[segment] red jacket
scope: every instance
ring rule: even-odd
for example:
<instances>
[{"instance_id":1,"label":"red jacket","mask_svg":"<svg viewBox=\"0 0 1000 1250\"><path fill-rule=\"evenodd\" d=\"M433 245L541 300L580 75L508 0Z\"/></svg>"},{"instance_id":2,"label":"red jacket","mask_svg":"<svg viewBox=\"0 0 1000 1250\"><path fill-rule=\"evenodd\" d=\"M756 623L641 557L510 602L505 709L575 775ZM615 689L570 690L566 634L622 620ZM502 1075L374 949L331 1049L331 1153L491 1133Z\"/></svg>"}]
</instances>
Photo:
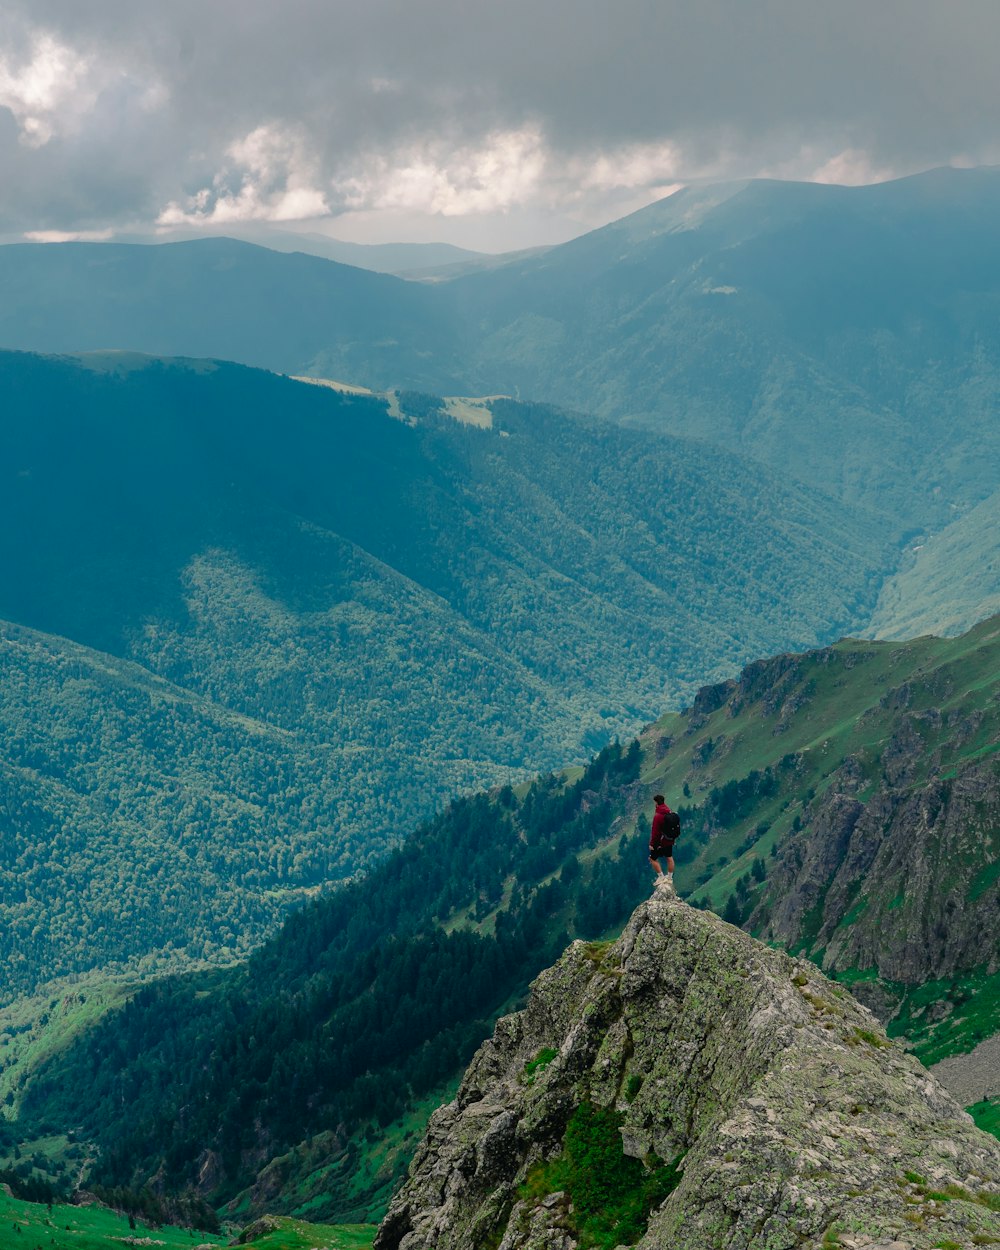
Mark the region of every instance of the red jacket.
<instances>
[{"instance_id":1,"label":"red jacket","mask_svg":"<svg viewBox=\"0 0 1000 1250\"><path fill-rule=\"evenodd\" d=\"M652 822L650 838L650 849L651 853L660 843L672 841L665 832L665 817L671 810L665 803L656 805L655 813Z\"/></svg>"}]
</instances>

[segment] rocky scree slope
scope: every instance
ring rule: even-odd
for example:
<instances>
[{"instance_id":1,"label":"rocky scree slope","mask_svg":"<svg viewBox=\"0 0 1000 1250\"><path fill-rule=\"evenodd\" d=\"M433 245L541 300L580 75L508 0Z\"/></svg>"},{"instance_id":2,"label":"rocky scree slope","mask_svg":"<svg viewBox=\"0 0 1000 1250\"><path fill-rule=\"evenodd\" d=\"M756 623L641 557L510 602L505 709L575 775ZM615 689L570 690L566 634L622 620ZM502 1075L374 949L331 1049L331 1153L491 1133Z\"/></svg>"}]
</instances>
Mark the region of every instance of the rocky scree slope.
<instances>
[{"instance_id":1,"label":"rocky scree slope","mask_svg":"<svg viewBox=\"0 0 1000 1250\"><path fill-rule=\"evenodd\" d=\"M870 1013L810 965L765 946L724 921L659 895L638 908L614 945L576 943L535 982L525 1010L501 1019L470 1065L455 1101L435 1112L419 1152L376 1237L375 1250L558 1250L627 1243L673 1250L821 1246L916 1248L989 1243L1000 1236L1000 1144L974 1128L970 1119L913 1057L887 1039ZM672 1173L680 1183L649 1211L644 1230L614 1225L616 1196L606 1160L615 1153L644 1163L648 1175ZM573 1169L573 1150L579 1151L581 1108L587 1123L617 1126L621 1141L605 1145L588 1179ZM593 1217L595 1184L605 1217ZM546 1193L547 1177L569 1182Z\"/></svg>"}]
</instances>

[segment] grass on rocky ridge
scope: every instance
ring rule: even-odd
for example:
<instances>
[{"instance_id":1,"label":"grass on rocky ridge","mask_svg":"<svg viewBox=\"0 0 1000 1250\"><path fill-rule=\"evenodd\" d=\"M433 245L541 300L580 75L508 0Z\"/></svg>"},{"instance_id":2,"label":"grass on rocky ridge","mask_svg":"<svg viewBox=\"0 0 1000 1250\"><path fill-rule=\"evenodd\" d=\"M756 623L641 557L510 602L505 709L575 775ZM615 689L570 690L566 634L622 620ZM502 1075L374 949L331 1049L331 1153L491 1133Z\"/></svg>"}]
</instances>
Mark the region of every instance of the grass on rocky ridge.
<instances>
[{"instance_id":1,"label":"grass on rocky ridge","mask_svg":"<svg viewBox=\"0 0 1000 1250\"><path fill-rule=\"evenodd\" d=\"M562 1152L553 1159L536 1164L521 1188L521 1197L537 1200L555 1192L565 1192L570 1204L570 1216L581 1250L611 1250L622 1245L634 1245L645 1231L651 1210L660 1204L681 1181L680 1157L669 1164L653 1157L644 1162L624 1154L620 1132L621 1114L586 1102L577 1107L567 1126Z\"/></svg>"},{"instance_id":2,"label":"grass on rocky ridge","mask_svg":"<svg viewBox=\"0 0 1000 1250\"><path fill-rule=\"evenodd\" d=\"M982 1041L1000 1031L1000 972L989 973L985 967L961 976L930 982L914 988L898 987L904 994L899 1011L888 1027L890 1037L907 1037L920 1061L929 1066L951 1055L964 1054L972 1050Z\"/></svg>"},{"instance_id":3,"label":"grass on rocky ridge","mask_svg":"<svg viewBox=\"0 0 1000 1250\"><path fill-rule=\"evenodd\" d=\"M368 1224L338 1225L313 1224L293 1218L267 1216L248 1227L240 1236L240 1242L251 1246L256 1250L371 1250L376 1226Z\"/></svg>"}]
</instances>

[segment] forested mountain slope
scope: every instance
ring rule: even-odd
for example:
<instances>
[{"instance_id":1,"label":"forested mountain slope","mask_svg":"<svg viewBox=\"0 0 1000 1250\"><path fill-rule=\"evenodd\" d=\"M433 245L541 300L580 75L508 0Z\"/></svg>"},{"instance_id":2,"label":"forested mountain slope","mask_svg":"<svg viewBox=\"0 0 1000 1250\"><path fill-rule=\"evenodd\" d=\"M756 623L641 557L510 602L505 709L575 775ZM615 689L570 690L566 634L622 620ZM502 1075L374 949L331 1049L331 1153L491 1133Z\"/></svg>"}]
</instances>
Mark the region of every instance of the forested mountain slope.
<instances>
[{"instance_id":1,"label":"forested mountain slope","mask_svg":"<svg viewBox=\"0 0 1000 1250\"><path fill-rule=\"evenodd\" d=\"M904 643L847 642L801 657L783 657L749 666L739 679L699 693L688 716L667 721L658 751L670 744L658 774L669 791L686 784L695 794L725 777L742 776L705 805L692 830L698 849L692 897L722 903L732 898L731 912L761 934L807 953L831 973L844 978L889 1018L918 986L935 983L942 998L959 978L980 977L993 1002L982 1017L956 1000L954 1011L908 1021L910 1031L926 1028L936 1044L965 1050L1000 1025L996 978L1000 972L1000 912L996 885L1000 865L1000 620L994 617L957 639L924 638Z\"/></svg>"},{"instance_id":2,"label":"forested mountain slope","mask_svg":"<svg viewBox=\"0 0 1000 1250\"><path fill-rule=\"evenodd\" d=\"M233 1200L235 1209L307 1210L343 1218L378 1214L404 1154L379 1145L382 1134L397 1145L500 1012L574 935L594 940L621 926L652 881L645 855L652 792L663 789L684 820L676 873L681 895L815 961L861 996L928 1061L968 1050L1000 1029L1000 909L996 906L1000 847L1000 619L994 618L959 639L888 643L844 641L826 649L753 663L735 680L701 690L687 711L666 717L627 749L611 747L582 772L460 800L414 836L396 865L306 906L243 968L159 982L46 1063L26 1065L11 1089L26 1127L78 1125L103 1148L98 1176L106 1182L138 1184L155 1173L171 1188L197 1181L214 1201Z\"/></svg>"},{"instance_id":3,"label":"forested mountain slope","mask_svg":"<svg viewBox=\"0 0 1000 1250\"><path fill-rule=\"evenodd\" d=\"M343 874L346 844L332 835L341 805L339 749L248 716L154 675L140 665L8 623L0 623L0 916L0 954L3 998L55 976L124 961L139 961L148 969L181 953L194 960L228 958L248 953L306 885Z\"/></svg>"},{"instance_id":4,"label":"forested mountain slope","mask_svg":"<svg viewBox=\"0 0 1000 1250\"><path fill-rule=\"evenodd\" d=\"M721 444L840 497L889 512L913 530L938 529L996 490L1000 448L994 415L1000 380L1000 254L994 225L1000 212L1000 171L947 169L876 186L846 187L761 181L689 188L609 226L535 256L432 285L401 281L299 254L284 255L222 238L148 247L100 244L22 245L0 248L0 346L59 352L113 347L230 359L293 373L307 372L380 388L407 387L448 394L514 394Z\"/></svg>"},{"instance_id":5,"label":"forested mountain slope","mask_svg":"<svg viewBox=\"0 0 1000 1250\"><path fill-rule=\"evenodd\" d=\"M761 181L686 189L631 216L511 268L458 280L449 288L474 330L466 353L476 366L475 384L563 403L617 419L702 437L748 454L838 496L884 507L915 527L940 527L999 487L1000 445L995 413L1000 381L1000 256L995 225L1000 209L1000 170L940 170L890 183L855 188Z\"/></svg>"},{"instance_id":6,"label":"forested mountain slope","mask_svg":"<svg viewBox=\"0 0 1000 1250\"><path fill-rule=\"evenodd\" d=\"M393 396L394 419L385 398L351 395L220 362L175 362L111 353L81 360L0 354L5 419L0 434L0 620L4 618L0 715L7 810L0 952L18 951L7 993L45 977L157 952L165 943L194 957L246 949L294 892L351 874L454 793L585 755L647 721L710 675L726 675L762 649L821 641L870 615L888 556L875 526L831 501L709 447L591 424L546 409L499 401L475 411L486 428L458 423L430 396Z\"/></svg>"},{"instance_id":7,"label":"forested mountain slope","mask_svg":"<svg viewBox=\"0 0 1000 1250\"><path fill-rule=\"evenodd\" d=\"M1000 215L1000 169L945 169L860 188L759 181L692 187L569 243L431 284L376 274L302 254L283 254L221 237L156 246L105 244L0 246L0 347L64 352L109 348L216 358L385 389L410 388L438 394L510 394L569 407L619 422L711 441L850 503L887 515L920 545L928 535L940 535L1000 489L1000 434L995 417L1000 387L1000 256L994 224ZM912 621L936 630L957 628L989 613L1000 584L981 570L963 580L961 615L906 577L893 587L876 628L904 633ZM978 555L989 534L973 520L943 542Z\"/></svg>"}]
</instances>

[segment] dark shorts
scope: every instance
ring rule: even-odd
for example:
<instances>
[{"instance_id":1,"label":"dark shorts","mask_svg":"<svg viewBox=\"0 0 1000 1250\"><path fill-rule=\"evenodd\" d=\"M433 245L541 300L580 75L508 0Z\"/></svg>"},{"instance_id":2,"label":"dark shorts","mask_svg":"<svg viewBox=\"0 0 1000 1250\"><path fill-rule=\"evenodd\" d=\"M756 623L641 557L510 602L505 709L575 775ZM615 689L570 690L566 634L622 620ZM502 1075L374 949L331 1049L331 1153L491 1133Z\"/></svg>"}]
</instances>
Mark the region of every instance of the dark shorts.
<instances>
[{"instance_id":1,"label":"dark shorts","mask_svg":"<svg viewBox=\"0 0 1000 1250\"><path fill-rule=\"evenodd\" d=\"M658 843L654 849L650 851L649 860L656 860L662 858L672 858L673 854L674 840L662 841Z\"/></svg>"}]
</instances>

